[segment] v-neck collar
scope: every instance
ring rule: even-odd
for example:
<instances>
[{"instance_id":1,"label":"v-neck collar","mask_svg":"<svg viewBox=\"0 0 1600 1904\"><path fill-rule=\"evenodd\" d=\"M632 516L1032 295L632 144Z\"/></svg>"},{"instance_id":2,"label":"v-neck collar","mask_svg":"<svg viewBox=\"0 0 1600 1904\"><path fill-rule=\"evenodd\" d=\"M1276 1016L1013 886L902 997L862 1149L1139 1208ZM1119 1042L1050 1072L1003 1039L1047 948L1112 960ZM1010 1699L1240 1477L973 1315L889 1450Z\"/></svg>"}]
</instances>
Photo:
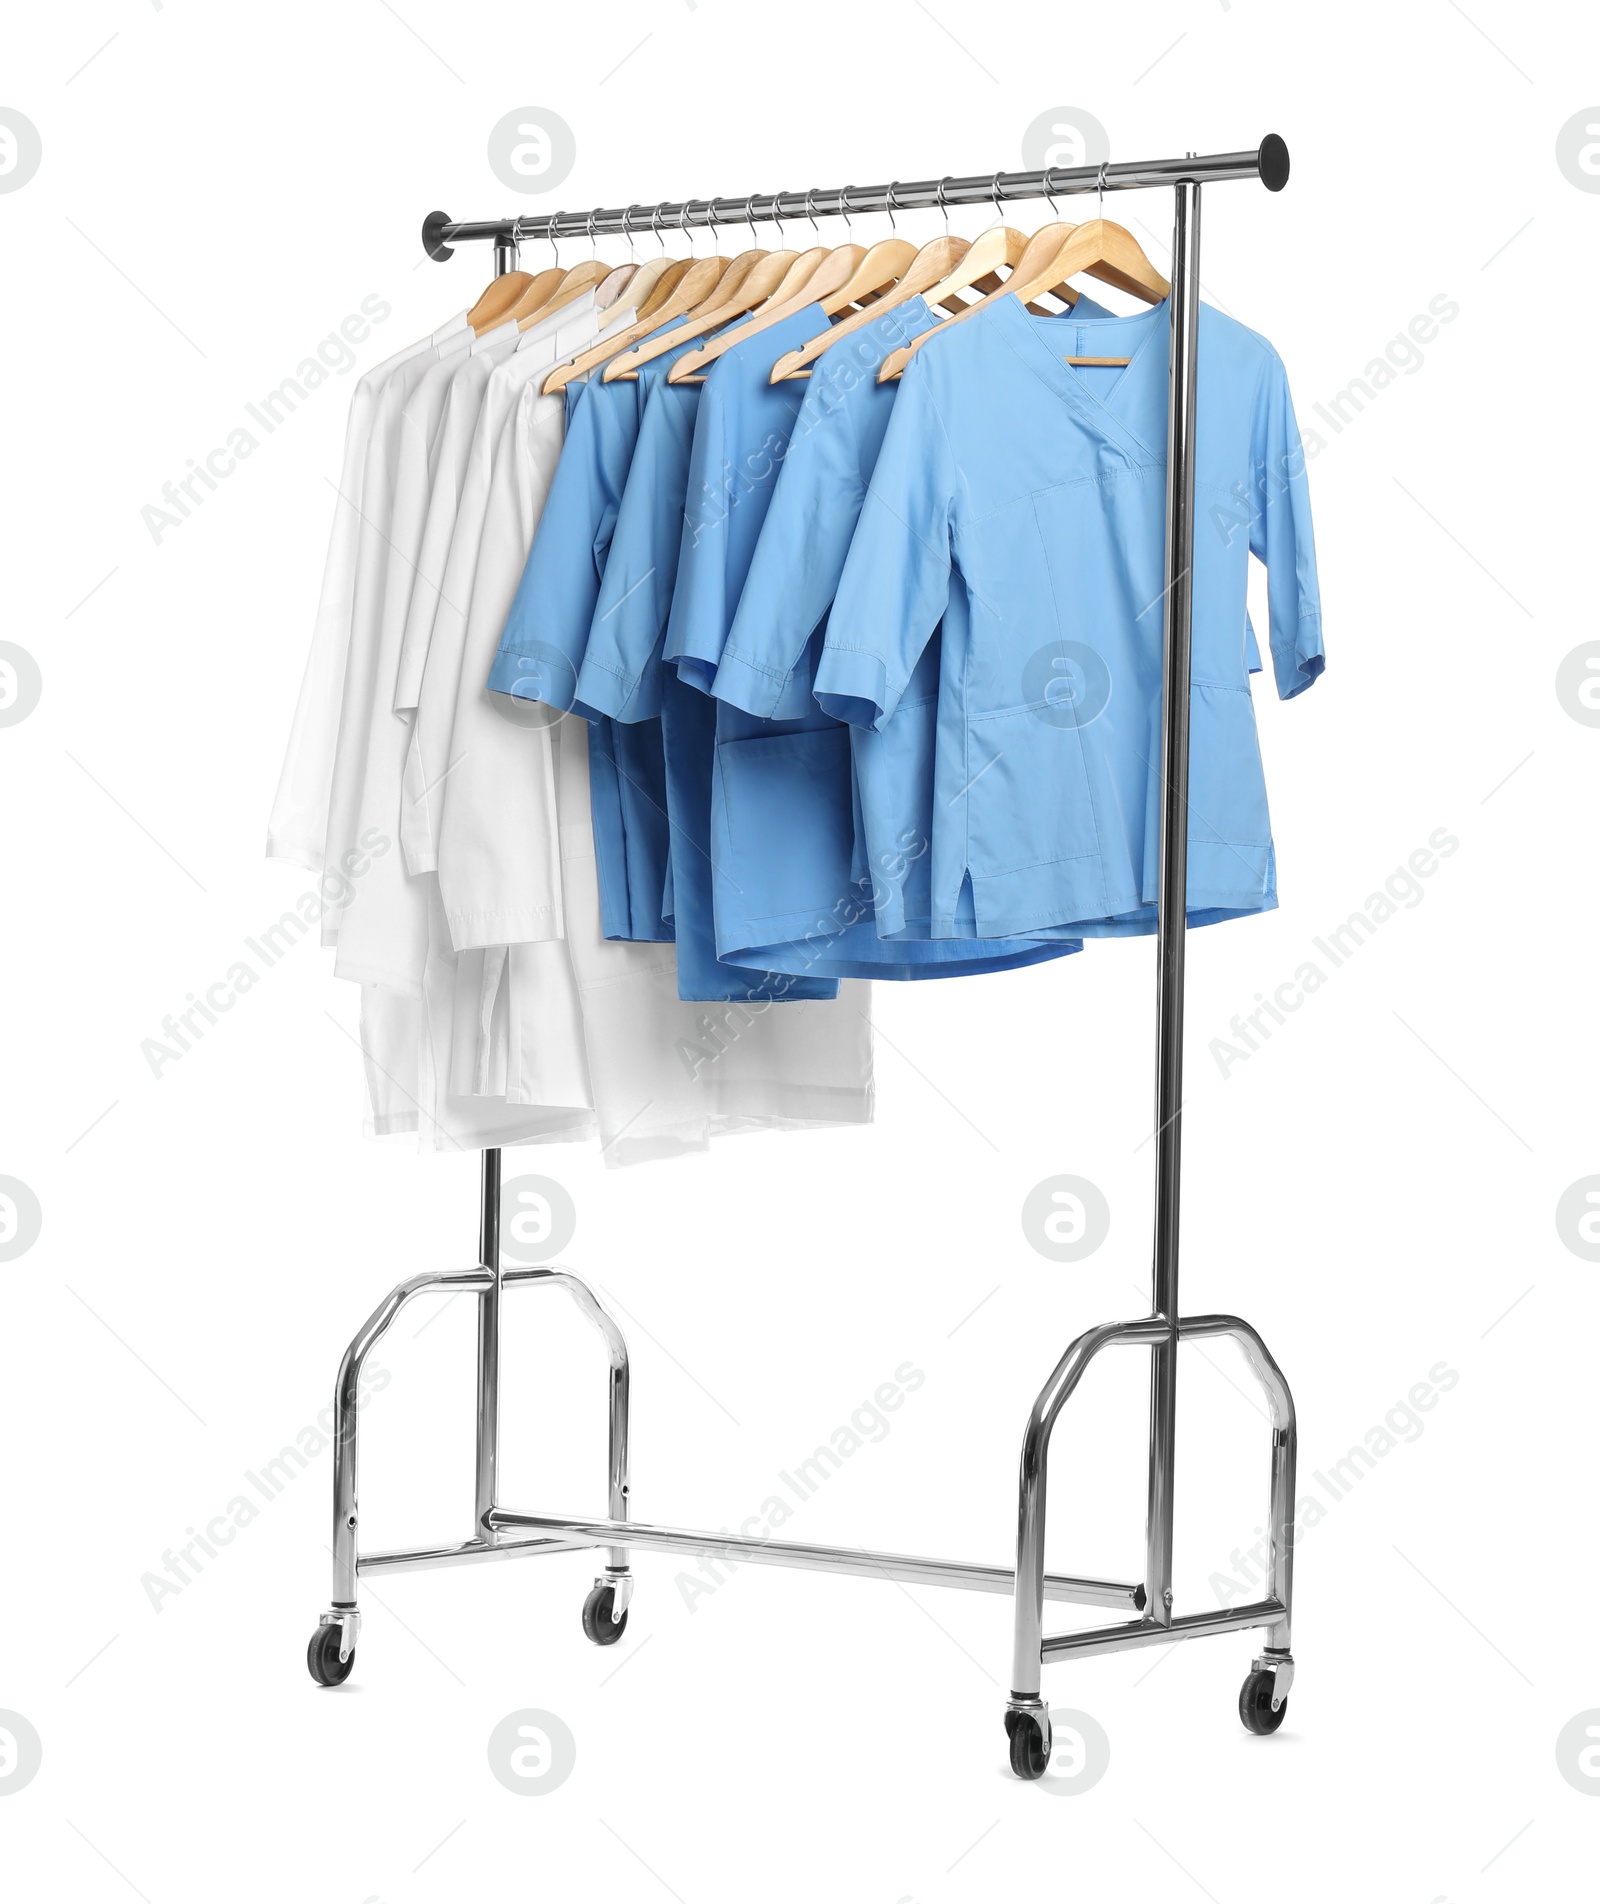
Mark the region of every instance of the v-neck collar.
<instances>
[{"instance_id":1,"label":"v-neck collar","mask_svg":"<svg viewBox=\"0 0 1600 1904\"><path fill-rule=\"evenodd\" d=\"M1115 441L1141 461L1164 462L1164 447L1147 442L1119 413L1113 402L1125 386L1150 376L1152 358L1164 368L1170 304L1168 299L1150 311L1133 315L1074 319L1070 314L1036 321L1014 297L997 299L994 312L1002 334L1039 378L1066 401L1086 426ZM1117 332L1133 337L1129 360L1108 397L1101 397L1053 350L1045 326L1084 329L1109 342Z\"/></svg>"}]
</instances>

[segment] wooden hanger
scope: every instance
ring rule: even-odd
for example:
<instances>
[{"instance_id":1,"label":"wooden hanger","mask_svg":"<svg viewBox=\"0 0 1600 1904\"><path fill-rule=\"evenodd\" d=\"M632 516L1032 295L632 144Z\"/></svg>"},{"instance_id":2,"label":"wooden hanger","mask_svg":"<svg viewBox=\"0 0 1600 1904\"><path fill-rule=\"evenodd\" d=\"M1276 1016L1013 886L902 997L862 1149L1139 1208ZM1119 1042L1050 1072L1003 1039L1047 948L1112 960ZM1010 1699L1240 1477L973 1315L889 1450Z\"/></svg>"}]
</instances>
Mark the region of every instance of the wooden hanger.
<instances>
[{"instance_id":1,"label":"wooden hanger","mask_svg":"<svg viewBox=\"0 0 1600 1904\"><path fill-rule=\"evenodd\" d=\"M600 311L610 311L629 289L639 270L637 263L630 261L611 270L596 288L596 308Z\"/></svg>"},{"instance_id":2,"label":"wooden hanger","mask_svg":"<svg viewBox=\"0 0 1600 1904\"><path fill-rule=\"evenodd\" d=\"M717 295L686 314L685 321L663 335L645 339L609 362L603 375L606 381L636 380L639 366L734 319L773 296L791 273L797 254L782 250L770 253L740 254L753 260L736 280L730 273L717 288ZM663 313L657 318L657 328L675 314Z\"/></svg>"},{"instance_id":3,"label":"wooden hanger","mask_svg":"<svg viewBox=\"0 0 1600 1904\"><path fill-rule=\"evenodd\" d=\"M1032 301L1048 292L1072 304L1079 295L1066 281L1073 271L1066 248L1081 227L1059 221L1046 225L1024 242L1021 252L1014 255L1015 247L1008 238L1003 246L1012 268L1008 277L991 279L992 288L954 314L949 322L958 322L1002 296L1014 295L1034 314L1046 314ZM879 370L880 383L899 377L919 345L935 332L930 332L889 354ZM967 273L965 261L960 276Z\"/></svg>"},{"instance_id":4,"label":"wooden hanger","mask_svg":"<svg viewBox=\"0 0 1600 1904\"><path fill-rule=\"evenodd\" d=\"M1004 288L1008 279L1000 274L1016 269L1031 240L1027 235L1011 227L1000 225L990 227L959 253L949 272L930 287L924 287L927 302L958 316L976 302L964 294L975 290L982 298ZM1070 302L1078 295L1065 284L1048 287Z\"/></svg>"},{"instance_id":5,"label":"wooden hanger","mask_svg":"<svg viewBox=\"0 0 1600 1904\"><path fill-rule=\"evenodd\" d=\"M1043 227L1027 240L1020 255L1014 259L1010 275L981 297L964 306L936 330L940 331L988 306L1001 296L1016 295L1027 306L1030 300L1044 292L1057 288L1075 300L1076 294L1066 289L1054 264L1077 227L1057 221ZM931 331L890 353L879 370L878 382L888 381L899 377L921 343L938 332Z\"/></svg>"},{"instance_id":6,"label":"wooden hanger","mask_svg":"<svg viewBox=\"0 0 1600 1904\"><path fill-rule=\"evenodd\" d=\"M706 297L715 293L729 262L716 256L669 262L669 272L657 281L656 292L672 278L671 291L652 313L641 310L633 325L600 342L553 370L540 388L544 394L557 394L576 377L583 376L628 349L659 326L698 307Z\"/></svg>"},{"instance_id":7,"label":"wooden hanger","mask_svg":"<svg viewBox=\"0 0 1600 1904\"><path fill-rule=\"evenodd\" d=\"M679 384L703 381L706 370L725 352L814 302L827 307L827 301L843 291L860 268L866 255L865 247L847 244L801 254L778 289L746 322L683 354L668 373L668 383Z\"/></svg>"},{"instance_id":8,"label":"wooden hanger","mask_svg":"<svg viewBox=\"0 0 1600 1904\"><path fill-rule=\"evenodd\" d=\"M861 311L844 318L799 349L785 354L775 363L770 380L776 382L789 377L810 375L808 366L837 340L865 327L874 317L923 293L929 293L952 273L969 249L969 240L946 234L923 246L883 296ZM956 310L966 308L959 298L953 300Z\"/></svg>"},{"instance_id":9,"label":"wooden hanger","mask_svg":"<svg viewBox=\"0 0 1600 1904\"><path fill-rule=\"evenodd\" d=\"M506 320L511 310L533 282L532 275L521 271L512 271L501 275L494 280L467 313L467 322L477 335L481 335Z\"/></svg>"},{"instance_id":10,"label":"wooden hanger","mask_svg":"<svg viewBox=\"0 0 1600 1904\"><path fill-rule=\"evenodd\" d=\"M527 289L506 314L506 321L516 321L520 323L540 311L559 287L566 276L565 267L553 266L533 275Z\"/></svg>"},{"instance_id":11,"label":"wooden hanger","mask_svg":"<svg viewBox=\"0 0 1600 1904\"><path fill-rule=\"evenodd\" d=\"M642 264L629 284L629 298L638 316L644 316L653 303L663 303L680 277L687 271L692 260L675 260L664 255Z\"/></svg>"},{"instance_id":12,"label":"wooden hanger","mask_svg":"<svg viewBox=\"0 0 1600 1904\"><path fill-rule=\"evenodd\" d=\"M534 322L541 321L573 302L586 291L599 284L613 269L601 260L595 259L583 262L567 271L562 282L542 307L530 317L521 320L520 327L525 330Z\"/></svg>"},{"instance_id":13,"label":"wooden hanger","mask_svg":"<svg viewBox=\"0 0 1600 1904\"><path fill-rule=\"evenodd\" d=\"M1161 303L1170 295L1170 284L1156 269L1127 228L1099 216L1080 225L1057 260L1066 275L1088 274L1151 304Z\"/></svg>"},{"instance_id":14,"label":"wooden hanger","mask_svg":"<svg viewBox=\"0 0 1600 1904\"><path fill-rule=\"evenodd\" d=\"M917 256L917 248L907 240L892 237L868 247L857 271L840 290L823 302L833 315L850 304L860 304L886 293L902 279Z\"/></svg>"}]
</instances>

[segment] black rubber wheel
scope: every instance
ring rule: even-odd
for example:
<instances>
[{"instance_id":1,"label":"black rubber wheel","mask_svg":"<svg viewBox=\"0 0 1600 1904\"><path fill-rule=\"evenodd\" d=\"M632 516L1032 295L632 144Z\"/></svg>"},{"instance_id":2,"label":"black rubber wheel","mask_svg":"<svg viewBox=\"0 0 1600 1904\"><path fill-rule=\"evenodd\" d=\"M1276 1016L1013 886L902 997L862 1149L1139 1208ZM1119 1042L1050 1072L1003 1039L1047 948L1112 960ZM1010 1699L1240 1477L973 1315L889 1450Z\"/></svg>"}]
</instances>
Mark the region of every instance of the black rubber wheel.
<instances>
[{"instance_id":1,"label":"black rubber wheel","mask_svg":"<svg viewBox=\"0 0 1600 1904\"><path fill-rule=\"evenodd\" d=\"M1030 1781L1040 1779L1048 1768L1049 1756L1041 1725L1032 1715L1008 1711L1006 1715L1011 1770L1019 1778Z\"/></svg>"},{"instance_id":2,"label":"black rubber wheel","mask_svg":"<svg viewBox=\"0 0 1600 1904\"><path fill-rule=\"evenodd\" d=\"M345 1683L353 1670L355 1649L341 1662L340 1651L342 1628L336 1623L319 1626L311 1638L307 1650L307 1666L313 1680L320 1685L330 1687Z\"/></svg>"},{"instance_id":3,"label":"black rubber wheel","mask_svg":"<svg viewBox=\"0 0 1600 1904\"><path fill-rule=\"evenodd\" d=\"M620 1640L626 1630L628 1615L626 1609L616 1621L611 1617L616 1589L608 1583L592 1589L583 1604L582 1615L583 1629L587 1638L596 1645L609 1646Z\"/></svg>"},{"instance_id":4,"label":"black rubber wheel","mask_svg":"<svg viewBox=\"0 0 1600 1904\"><path fill-rule=\"evenodd\" d=\"M1269 1668L1250 1673L1241 1687L1238 1704L1239 1716L1246 1730L1256 1735L1264 1736L1275 1732L1282 1724L1287 1711L1287 1698L1274 1710L1271 1702L1276 1675Z\"/></svg>"}]
</instances>

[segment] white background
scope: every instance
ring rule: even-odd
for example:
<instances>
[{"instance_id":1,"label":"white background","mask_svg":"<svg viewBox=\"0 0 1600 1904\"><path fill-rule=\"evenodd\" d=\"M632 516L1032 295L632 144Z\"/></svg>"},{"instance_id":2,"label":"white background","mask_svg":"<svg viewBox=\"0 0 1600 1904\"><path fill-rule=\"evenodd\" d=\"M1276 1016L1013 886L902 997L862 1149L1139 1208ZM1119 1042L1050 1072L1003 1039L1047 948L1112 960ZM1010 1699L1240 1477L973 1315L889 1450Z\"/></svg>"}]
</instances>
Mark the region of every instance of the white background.
<instances>
[{"instance_id":1,"label":"white background","mask_svg":"<svg viewBox=\"0 0 1600 1904\"><path fill-rule=\"evenodd\" d=\"M4 622L43 670L40 707L0 736L6 895L0 1167L40 1197L42 1238L0 1271L0 1701L42 1736L40 1775L0 1803L5 1888L15 1898L403 1900L534 1893L951 1901L1068 1884L1090 1896L1438 1900L1578 1895L1600 1811L1559 1775L1557 1732L1600 1699L1592 1604L1596 1266L1562 1244L1556 1200L1600 1164L1593 1077L1595 731L1563 710L1555 669L1594 629L1593 321L1600 200L1561 176L1556 133L1600 91L1580 11L1479 0L1291 9L1256 0L1049 10L944 0L831 9L620 0L600 10L373 0L244 8L102 0L12 23L0 91L42 134L39 174L0 204L5 265ZM363 1141L354 997L307 941L157 1081L139 1047L311 883L261 851L311 626L352 375L333 379L158 545L139 515L373 292L394 312L361 348L362 368L440 323L484 288L488 258L420 259L418 223L436 205L460 217L1021 167L1024 129L1055 106L1095 114L1120 159L1243 148L1276 129L1294 155L1288 191L1206 191L1203 292L1279 347L1305 424L1442 293L1460 312L1311 465L1330 668L1311 694L1282 706L1257 683L1283 907L1191 940L1184 1308L1247 1314L1287 1370L1301 1410L1302 1494L1440 1362L1460 1381L1302 1541L1290 1718L1276 1739L1245 1736L1233 1709L1250 1635L1047 1669L1046 1696L1104 1726L1112 1759L1093 1790L1019 1784L1004 1767L1007 1601L748 1567L686 1606L690 1561L643 1554L629 1632L612 1652L586 1645L577 1618L594 1566L582 1555L376 1581L351 1686L314 1690L302 1652L328 1591L326 1452L156 1612L144 1581L324 1407L345 1341L395 1281L473 1259L477 1163ZM635 1358L634 1511L656 1521L733 1527L908 1358L927 1382L788 1525L793 1536L1009 1562L1018 1440L1035 1391L1080 1328L1142 1309L1148 1256L1153 959L1148 941L1001 978L877 991L879 1119L871 1131L726 1141L708 1158L608 1174L588 1151L507 1154L568 1187L580 1216L567 1261L617 1300ZM465 1538L471 1521L471 1302L410 1308L376 1357L391 1379L364 1416L363 1514L372 1545ZM603 1360L575 1311L531 1294L508 1302L504 1499L533 1508L603 1512ZM1180 1383L1178 1605L1204 1609L1265 1518L1266 1424L1231 1349L1185 1350ZM1134 1577L1142 1565L1144 1356L1122 1351L1086 1380L1055 1440L1051 1567ZM1303 1009L1224 1079L1207 1049L1441 826L1461 847ZM517 200L488 169L488 129L523 104L558 111L576 134L576 169L554 194ZM488 1770L490 1728L524 1706L555 1712L578 1740L574 1775L546 1797L513 1796ZM1113 1227L1086 1263L1050 1264L1023 1237L1024 1195L1063 1170L1102 1186ZM1169 202L1151 193L1110 204L1164 265Z\"/></svg>"}]
</instances>

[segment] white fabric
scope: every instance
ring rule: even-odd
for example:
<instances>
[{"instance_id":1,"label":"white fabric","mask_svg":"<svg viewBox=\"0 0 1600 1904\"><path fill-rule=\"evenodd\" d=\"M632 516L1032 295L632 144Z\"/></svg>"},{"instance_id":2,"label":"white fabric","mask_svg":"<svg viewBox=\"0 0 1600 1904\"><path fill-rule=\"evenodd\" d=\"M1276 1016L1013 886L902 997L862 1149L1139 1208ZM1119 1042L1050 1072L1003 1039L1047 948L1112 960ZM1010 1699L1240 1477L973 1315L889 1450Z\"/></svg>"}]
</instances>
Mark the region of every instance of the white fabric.
<instances>
[{"instance_id":1,"label":"white fabric","mask_svg":"<svg viewBox=\"0 0 1600 1904\"><path fill-rule=\"evenodd\" d=\"M410 714L397 711L396 680L430 489L445 450L443 419L459 410L475 415L493 369L512 355L519 339L515 324L505 324L479 338L465 356L454 355L422 373L405 404L397 426L393 499L387 532L383 588L372 668L370 701L364 716L366 743L356 834L374 831L393 838L410 729ZM420 996L427 941L427 897L408 877L398 849L371 862L340 919L336 976Z\"/></svg>"},{"instance_id":2,"label":"white fabric","mask_svg":"<svg viewBox=\"0 0 1600 1904\"><path fill-rule=\"evenodd\" d=\"M501 382L480 408L457 498L451 500L452 530L442 568L436 565L433 511L431 507L423 573L443 576L431 600L419 584L406 633L406 670L418 672L417 711L407 758L400 834L410 872L436 871L447 776L457 763L450 747L464 649L498 441L510 402L519 392L509 378ZM599 333L592 289L527 333L512 365L522 371L551 366L587 346Z\"/></svg>"},{"instance_id":3,"label":"white fabric","mask_svg":"<svg viewBox=\"0 0 1600 1904\"><path fill-rule=\"evenodd\" d=\"M324 920L324 942L337 944L336 972L361 984L361 1041L373 1134L417 1133L428 1151L598 1139L608 1166L704 1150L715 1134L871 1121L873 1095L867 985L845 982L837 1002L745 1008L680 1002L672 946L608 943L601 934L584 722L530 709L532 725L502 716L483 685L561 449L564 403L541 393L544 373L632 315L621 300L601 320L591 291L518 338L512 326L475 340L463 314L366 374L353 393L334 523L312 645L269 832L268 854L330 872L371 828L406 847L367 856L346 908Z\"/></svg>"},{"instance_id":4,"label":"white fabric","mask_svg":"<svg viewBox=\"0 0 1600 1904\"><path fill-rule=\"evenodd\" d=\"M384 583L387 576L387 539L399 453L399 419L407 398L441 354L466 351L473 336L469 330L405 361L385 380L376 400L360 490L358 535L347 655L333 763L322 871L339 876L341 858L352 849L360 831L358 817L369 739L369 718L380 634ZM340 914L330 911L322 921L323 944L337 944Z\"/></svg>"},{"instance_id":5,"label":"white fabric","mask_svg":"<svg viewBox=\"0 0 1600 1904\"><path fill-rule=\"evenodd\" d=\"M672 945L607 941L602 934L591 821L587 723L568 715L555 731L568 947L580 992L588 1066L604 1162L613 1167L705 1150L713 1136L763 1129L799 1129L872 1122L874 1101L869 983L843 980L836 1002L783 1002L768 1007L686 1003L677 997L676 961ZM512 946L509 956L512 974L512 1052L538 1053L542 998L519 984L518 958L543 948Z\"/></svg>"},{"instance_id":6,"label":"white fabric","mask_svg":"<svg viewBox=\"0 0 1600 1904\"><path fill-rule=\"evenodd\" d=\"M347 420L334 515L311 647L292 723L290 739L269 824L267 854L318 872L323 868L334 756L349 643L360 516L362 479L376 398L390 375L403 364L468 329L465 310L425 340L407 346L357 380Z\"/></svg>"}]
</instances>

